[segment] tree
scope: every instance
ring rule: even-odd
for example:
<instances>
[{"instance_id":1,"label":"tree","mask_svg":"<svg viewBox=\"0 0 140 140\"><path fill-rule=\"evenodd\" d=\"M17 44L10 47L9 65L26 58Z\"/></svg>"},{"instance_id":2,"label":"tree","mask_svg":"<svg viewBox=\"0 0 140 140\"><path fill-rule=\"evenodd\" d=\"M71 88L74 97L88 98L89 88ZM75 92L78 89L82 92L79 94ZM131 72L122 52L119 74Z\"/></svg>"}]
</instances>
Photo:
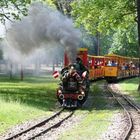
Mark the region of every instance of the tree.
<instances>
[{"instance_id":1,"label":"tree","mask_svg":"<svg viewBox=\"0 0 140 140\"><path fill-rule=\"evenodd\" d=\"M110 0L112 1L108 0L104 1L105 0L79 0L75 0L72 5L73 10L72 11L72 15L75 17L77 25L83 25L90 33L95 34L96 34L96 31L100 31L98 32L106 34L110 31L109 29L123 28L128 27L132 22L133 24L136 16L136 10L135 1L133 0Z\"/></svg>"},{"instance_id":2,"label":"tree","mask_svg":"<svg viewBox=\"0 0 140 140\"><path fill-rule=\"evenodd\" d=\"M0 22L4 24L5 24L6 19L7 20L11 20L9 21L13 22L13 20L17 20L21 18L21 16L26 16L27 14L28 9L27 5L31 3L31 0L1 0L0 3ZM13 65L11 63L10 65L10 78L11 80L13 75L12 73L12 69ZM23 71L21 67L21 80L23 80ZM0 50L0 57L2 56L2 52Z\"/></svg>"},{"instance_id":3,"label":"tree","mask_svg":"<svg viewBox=\"0 0 140 140\"><path fill-rule=\"evenodd\" d=\"M64 15L71 16L71 12L72 8L71 7L71 2L74 0L46 0L46 2L48 2L50 4L54 4L56 6L57 10L58 10L64 14Z\"/></svg>"},{"instance_id":4,"label":"tree","mask_svg":"<svg viewBox=\"0 0 140 140\"><path fill-rule=\"evenodd\" d=\"M118 32L118 30L122 32L120 33L126 33L127 30L131 32L132 30L128 29L132 26L135 25L134 29L136 26L135 20L136 18L136 9L135 2L132 0L107 0L106 1L102 0L86 0L88 1L83 0L77 1L79 0L75 0L72 4L72 14L75 18L75 19L77 26L84 26L87 31L91 34L95 35L100 34L100 46L101 48L101 43L106 41L102 41L101 37L103 37L103 39L108 39L106 40L110 42L110 38L111 39L115 41L113 37L112 39L113 34L112 33ZM129 34L130 36L133 34ZM128 44L130 44L129 41ZM107 36L109 37L104 37Z\"/></svg>"},{"instance_id":5,"label":"tree","mask_svg":"<svg viewBox=\"0 0 140 140\"><path fill-rule=\"evenodd\" d=\"M126 29L120 30L122 29L118 29L112 36L112 46L109 50L109 51L114 53L114 52L120 55L127 56L132 57L130 56L137 57L138 57L138 45L136 41L137 36L138 38L137 33L137 31L136 24L134 24L132 25Z\"/></svg>"},{"instance_id":6,"label":"tree","mask_svg":"<svg viewBox=\"0 0 140 140\"><path fill-rule=\"evenodd\" d=\"M140 0L137 0L137 10L138 24L138 38L139 48L139 52L138 50L139 54L139 78L140 76ZM138 90L140 93L140 80L139 82Z\"/></svg>"},{"instance_id":7,"label":"tree","mask_svg":"<svg viewBox=\"0 0 140 140\"><path fill-rule=\"evenodd\" d=\"M123 49L124 51L129 49L132 48L131 50L135 49L135 56L137 52L137 56L139 56L140 55L140 51L137 51L138 50L137 37L138 39L136 32L134 32L135 28L136 28L137 16L138 18L138 24L139 42L140 45L140 0L137 0L137 4L135 0L85 0L75 0L72 5L73 11L72 9L72 14L75 18L75 19L77 26L84 26L87 31L92 34L96 34L98 30L98 32L103 35L110 35L110 32L114 31L114 34L112 38L113 39L113 43L111 43L115 46L117 46L121 44L120 50ZM131 39L133 38L133 42L129 41L129 39ZM133 31L132 35L130 31ZM140 83L139 85L139 91L140 89ZM134 35L135 37L134 39L133 37ZM127 46L127 48L125 47L123 46ZM130 52L126 52L129 53L130 55ZM118 48L117 51L119 50ZM137 15L138 12L138 16Z\"/></svg>"},{"instance_id":8,"label":"tree","mask_svg":"<svg viewBox=\"0 0 140 140\"><path fill-rule=\"evenodd\" d=\"M31 0L1 0L0 3L0 21L3 23L5 23L6 20L8 20L12 21L14 19L20 19L20 16L24 15L25 17L27 14L27 5L31 3Z\"/></svg>"}]
</instances>

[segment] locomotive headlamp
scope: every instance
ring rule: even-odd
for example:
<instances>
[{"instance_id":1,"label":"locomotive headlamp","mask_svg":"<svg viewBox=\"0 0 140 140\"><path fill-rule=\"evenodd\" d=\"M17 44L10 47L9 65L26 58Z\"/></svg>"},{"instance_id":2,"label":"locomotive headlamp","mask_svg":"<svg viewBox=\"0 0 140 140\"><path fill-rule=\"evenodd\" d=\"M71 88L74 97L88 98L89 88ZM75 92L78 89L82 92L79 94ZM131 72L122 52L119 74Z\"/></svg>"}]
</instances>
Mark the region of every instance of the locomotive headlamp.
<instances>
[{"instance_id":1,"label":"locomotive headlamp","mask_svg":"<svg viewBox=\"0 0 140 140\"><path fill-rule=\"evenodd\" d=\"M57 90L59 91L57 92L61 94L63 92L61 90Z\"/></svg>"},{"instance_id":2,"label":"locomotive headlamp","mask_svg":"<svg viewBox=\"0 0 140 140\"><path fill-rule=\"evenodd\" d=\"M81 93L83 96L85 94L83 90Z\"/></svg>"},{"instance_id":3,"label":"locomotive headlamp","mask_svg":"<svg viewBox=\"0 0 140 140\"><path fill-rule=\"evenodd\" d=\"M74 66L71 66L71 69L74 70Z\"/></svg>"}]
</instances>

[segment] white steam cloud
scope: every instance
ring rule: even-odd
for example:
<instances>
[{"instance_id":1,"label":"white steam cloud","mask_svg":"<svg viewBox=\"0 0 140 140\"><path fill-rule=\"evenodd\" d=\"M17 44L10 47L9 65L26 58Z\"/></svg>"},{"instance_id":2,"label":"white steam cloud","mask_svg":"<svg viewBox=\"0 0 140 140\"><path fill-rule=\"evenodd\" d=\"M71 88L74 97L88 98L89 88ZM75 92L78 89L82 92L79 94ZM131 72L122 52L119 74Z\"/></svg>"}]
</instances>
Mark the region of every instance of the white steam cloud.
<instances>
[{"instance_id":1,"label":"white steam cloud","mask_svg":"<svg viewBox=\"0 0 140 140\"><path fill-rule=\"evenodd\" d=\"M17 22L13 24L7 33L6 37L6 41L8 48L4 47L7 53L8 57L14 61L18 61L19 60L18 56L22 55L21 56L23 60L25 56L27 56L31 54L35 51L40 48L44 48L45 47L47 49L58 46L62 46L68 53L69 59L70 57L71 62L75 61L77 47L79 46L80 38L80 34L79 30L75 29L73 25L73 21L60 13L60 12L57 11L52 9L46 5L44 5L41 3L33 3L29 9L29 13L27 17L25 17L20 21Z\"/></svg>"}]
</instances>

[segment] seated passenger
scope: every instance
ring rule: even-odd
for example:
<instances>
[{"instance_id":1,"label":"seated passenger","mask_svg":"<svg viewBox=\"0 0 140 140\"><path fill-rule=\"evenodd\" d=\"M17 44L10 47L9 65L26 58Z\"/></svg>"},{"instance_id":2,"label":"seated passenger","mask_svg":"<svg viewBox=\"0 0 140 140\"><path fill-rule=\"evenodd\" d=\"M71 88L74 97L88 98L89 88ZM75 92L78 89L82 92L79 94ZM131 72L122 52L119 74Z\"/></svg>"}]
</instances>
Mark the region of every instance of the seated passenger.
<instances>
[{"instance_id":1,"label":"seated passenger","mask_svg":"<svg viewBox=\"0 0 140 140\"><path fill-rule=\"evenodd\" d=\"M111 61L108 61L107 66L111 66Z\"/></svg>"},{"instance_id":2,"label":"seated passenger","mask_svg":"<svg viewBox=\"0 0 140 140\"><path fill-rule=\"evenodd\" d=\"M100 62L98 60L97 64L97 68L101 68Z\"/></svg>"},{"instance_id":3,"label":"seated passenger","mask_svg":"<svg viewBox=\"0 0 140 140\"><path fill-rule=\"evenodd\" d=\"M111 66L117 66L114 60L113 60L111 64Z\"/></svg>"},{"instance_id":4,"label":"seated passenger","mask_svg":"<svg viewBox=\"0 0 140 140\"><path fill-rule=\"evenodd\" d=\"M98 68L96 60L94 66L95 69Z\"/></svg>"},{"instance_id":5,"label":"seated passenger","mask_svg":"<svg viewBox=\"0 0 140 140\"><path fill-rule=\"evenodd\" d=\"M125 63L123 63L122 68L122 70L125 70L126 68Z\"/></svg>"},{"instance_id":6,"label":"seated passenger","mask_svg":"<svg viewBox=\"0 0 140 140\"><path fill-rule=\"evenodd\" d=\"M132 69L135 69L136 68L134 62L132 65Z\"/></svg>"},{"instance_id":7,"label":"seated passenger","mask_svg":"<svg viewBox=\"0 0 140 140\"><path fill-rule=\"evenodd\" d=\"M125 70L128 70L129 68L129 64L126 64L125 66Z\"/></svg>"}]
</instances>

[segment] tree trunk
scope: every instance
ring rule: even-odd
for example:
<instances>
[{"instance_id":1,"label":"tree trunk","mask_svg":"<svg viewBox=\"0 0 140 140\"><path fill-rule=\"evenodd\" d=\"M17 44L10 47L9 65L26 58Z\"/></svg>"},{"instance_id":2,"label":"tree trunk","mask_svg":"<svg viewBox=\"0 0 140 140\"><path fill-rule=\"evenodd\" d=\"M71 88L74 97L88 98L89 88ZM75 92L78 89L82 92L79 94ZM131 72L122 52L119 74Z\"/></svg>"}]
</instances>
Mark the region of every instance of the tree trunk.
<instances>
[{"instance_id":1,"label":"tree trunk","mask_svg":"<svg viewBox=\"0 0 140 140\"><path fill-rule=\"evenodd\" d=\"M95 48L95 53L98 57L100 54L100 47L99 49L100 45L100 34L97 30L96 36L96 40L97 40Z\"/></svg>"},{"instance_id":2,"label":"tree trunk","mask_svg":"<svg viewBox=\"0 0 140 140\"><path fill-rule=\"evenodd\" d=\"M14 65L10 64L10 72L9 70L10 77L10 81L13 77L13 71L12 73L13 66Z\"/></svg>"},{"instance_id":3,"label":"tree trunk","mask_svg":"<svg viewBox=\"0 0 140 140\"><path fill-rule=\"evenodd\" d=\"M40 63L39 59L36 59L35 68L35 73L38 77L40 74Z\"/></svg>"},{"instance_id":4,"label":"tree trunk","mask_svg":"<svg viewBox=\"0 0 140 140\"><path fill-rule=\"evenodd\" d=\"M140 0L137 0L137 11L138 23L137 21L138 27L138 41L139 53L138 51L139 55L139 80L140 78ZM140 91L140 79L139 82L138 91Z\"/></svg>"},{"instance_id":5,"label":"tree trunk","mask_svg":"<svg viewBox=\"0 0 140 140\"><path fill-rule=\"evenodd\" d=\"M21 67L20 76L21 81L23 81L24 76L23 71L23 67L21 63Z\"/></svg>"},{"instance_id":6,"label":"tree trunk","mask_svg":"<svg viewBox=\"0 0 140 140\"><path fill-rule=\"evenodd\" d=\"M53 73L55 70L55 60L53 60L53 64L52 69Z\"/></svg>"},{"instance_id":7,"label":"tree trunk","mask_svg":"<svg viewBox=\"0 0 140 140\"><path fill-rule=\"evenodd\" d=\"M62 0L54 0L53 2L56 6L57 10L61 12L63 14L69 16L67 17L71 17L71 11L72 9L71 5L70 5L73 0L64 0L66 1Z\"/></svg>"}]
</instances>

